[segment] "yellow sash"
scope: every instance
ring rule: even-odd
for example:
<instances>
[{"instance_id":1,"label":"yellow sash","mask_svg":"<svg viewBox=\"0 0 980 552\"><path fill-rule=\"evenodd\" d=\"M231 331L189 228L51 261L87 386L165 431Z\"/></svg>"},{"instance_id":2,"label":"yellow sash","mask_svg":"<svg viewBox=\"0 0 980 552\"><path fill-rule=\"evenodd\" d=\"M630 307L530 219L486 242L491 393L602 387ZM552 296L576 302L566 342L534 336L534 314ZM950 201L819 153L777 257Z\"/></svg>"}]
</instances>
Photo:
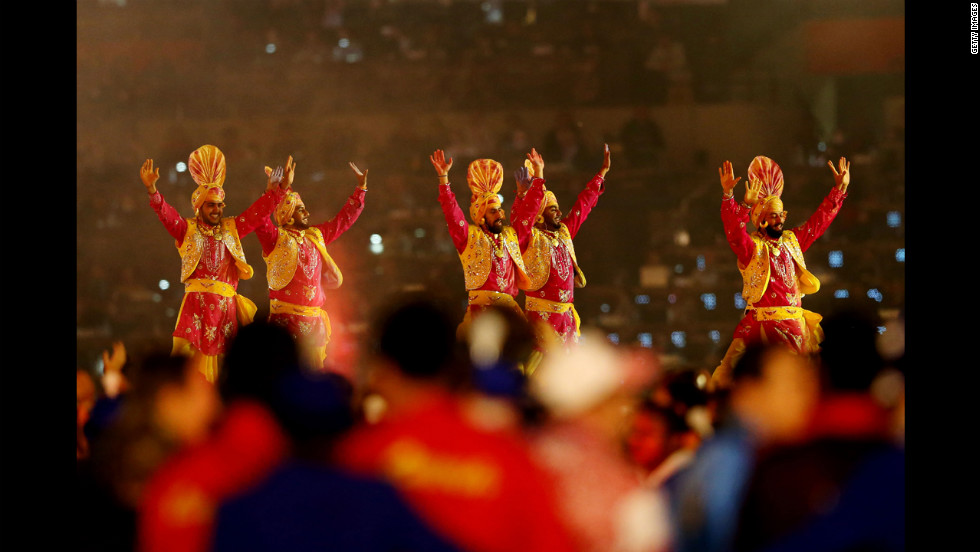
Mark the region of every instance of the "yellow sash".
<instances>
[{"instance_id":1,"label":"yellow sash","mask_svg":"<svg viewBox=\"0 0 980 552\"><path fill-rule=\"evenodd\" d=\"M544 299L526 296L525 307L527 311L554 313L563 313L571 311L575 324L576 335L580 335L580 319L575 308L573 303L564 303L552 301Z\"/></svg>"},{"instance_id":2,"label":"yellow sash","mask_svg":"<svg viewBox=\"0 0 980 552\"><path fill-rule=\"evenodd\" d=\"M257 311L257 307L254 302L242 295L237 293L236 289L231 285L227 283L208 279L190 279L185 282L185 293L196 292L212 293L220 295L224 297L234 298L236 304L239 322L243 325L249 324L254 320L254 316Z\"/></svg>"}]
</instances>

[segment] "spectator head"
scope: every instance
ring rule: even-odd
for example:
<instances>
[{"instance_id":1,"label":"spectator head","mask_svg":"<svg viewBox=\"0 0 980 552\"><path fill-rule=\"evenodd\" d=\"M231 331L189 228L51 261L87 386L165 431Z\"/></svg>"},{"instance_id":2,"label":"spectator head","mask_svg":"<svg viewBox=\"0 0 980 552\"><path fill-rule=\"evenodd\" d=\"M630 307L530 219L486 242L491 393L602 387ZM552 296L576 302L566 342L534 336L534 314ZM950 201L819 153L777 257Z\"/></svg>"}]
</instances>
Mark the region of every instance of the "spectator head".
<instances>
[{"instance_id":1,"label":"spectator head","mask_svg":"<svg viewBox=\"0 0 980 552\"><path fill-rule=\"evenodd\" d=\"M647 400L640 403L632 418L627 437L627 451L630 459L642 469L648 472L657 468L669 455L683 447L683 436L691 430L682 416L672 409Z\"/></svg>"},{"instance_id":2,"label":"spectator head","mask_svg":"<svg viewBox=\"0 0 980 552\"><path fill-rule=\"evenodd\" d=\"M868 392L875 379L886 366L877 346L879 321L874 313L860 308L848 307L825 317L820 324L824 332L824 338L819 355L824 389L828 393L845 392Z\"/></svg>"},{"instance_id":3,"label":"spectator head","mask_svg":"<svg viewBox=\"0 0 980 552\"><path fill-rule=\"evenodd\" d=\"M283 327L261 320L257 320L240 328L230 345L218 378L218 385L222 398L226 403L239 399L252 399L267 403L272 400L272 394L279 377L287 370L295 369L300 364L299 349L292 335Z\"/></svg>"},{"instance_id":4,"label":"spectator head","mask_svg":"<svg viewBox=\"0 0 980 552\"><path fill-rule=\"evenodd\" d=\"M159 352L148 355L139 362L133 378L132 387L126 400L127 407L131 404L144 405L155 424L164 434L176 442L187 443L199 442L205 438L220 409L220 401L212 384L184 357Z\"/></svg>"},{"instance_id":5,"label":"spectator head","mask_svg":"<svg viewBox=\"0 0 980 552\"><path fill-rule=\"evenodd\" d=\"M381 312L374 325L375 337L374 351L377 357L388 362L404 375L412 379L423 380L442 379L450 375L455 364L456 338L453 320L445 306L432 300L412 296L401 299L391 304Z\"/></svg>"},{"instance_id":6,"label":"spectator head","mask_svg":"<svg viewBox=\"0 0 980 552\"><path fill-rule=\"evenodd\" d=\"M283 429L293 442L294 453L298 458L321 459L328 457L330 447L336 438L352 427L355 421L353 405L353 385L343 376L333 372L315 372L298 367L284 373L276 386L272 407L273 412Z\"/></svg>"}]
</instances>

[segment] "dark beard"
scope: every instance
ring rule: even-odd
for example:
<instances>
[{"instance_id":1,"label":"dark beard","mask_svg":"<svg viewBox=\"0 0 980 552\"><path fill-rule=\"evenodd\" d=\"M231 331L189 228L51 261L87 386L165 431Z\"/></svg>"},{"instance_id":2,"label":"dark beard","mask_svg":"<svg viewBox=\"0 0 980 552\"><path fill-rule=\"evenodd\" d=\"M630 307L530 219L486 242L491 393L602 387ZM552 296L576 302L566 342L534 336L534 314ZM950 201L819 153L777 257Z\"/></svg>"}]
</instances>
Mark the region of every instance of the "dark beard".
<instances>
[{"instance_id":1,"label":"dark beard","mask_svg":"<svg viewBox=\"0 0 980 552\"><path fill-rule=\"evenodd\" d=\"M487 227L488 231L494 234L500 234L503 230L504 224L500 222L499 227L497 224L491 225L487 225Z\"/></svg>"},{"instance_id":2,"label":"dark beard","mask_svg":"<svg viewBox=\"0 0 980 552\"><path fill-rule=\"evenodd\" d=\"M765 233L771 238L776 239L780 238L784 230L776 230L770 226L765 227Z\"/></svg>"}]
</instances>

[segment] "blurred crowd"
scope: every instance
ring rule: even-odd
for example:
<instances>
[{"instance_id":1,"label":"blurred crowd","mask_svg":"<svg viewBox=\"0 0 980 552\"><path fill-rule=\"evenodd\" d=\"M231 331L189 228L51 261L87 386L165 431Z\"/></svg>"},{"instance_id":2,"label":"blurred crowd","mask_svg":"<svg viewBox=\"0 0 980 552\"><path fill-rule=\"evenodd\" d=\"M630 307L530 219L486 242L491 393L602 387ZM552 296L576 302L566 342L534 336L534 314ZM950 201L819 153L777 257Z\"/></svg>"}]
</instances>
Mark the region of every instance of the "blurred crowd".
<instances>
[{"instance_id":1,"label":"blurred crowd","mask_svg":"<svg viewBox=\"0 0 980 552\"><path fill-rule=\"evenodd\" d=\"M77 373L77 548L83 550L292 550L410 550L632 552L855 550L905 550L904 331L899 317L883 335L875 312L853 303L824 316L825 339L820 353L805 358L775 346L752 346L735 366L731 385L713 388L708 370L667 367L647 348L613 344L600 333L585 333L579 346L569 352L552 351L529 379L520 369L534 346L528 323L506 310L492 310L475 319L469 333L457 336L458 312L454 305L426 295L404 295L373 312L364 346L370 353L358 369L305 367L295 342L282 328L259 321L242 328L233 342L219 380L213 385L181 359L163 352L131 353L121 341L103 352L105 370L97 376L81 368Z\"/></svg>"}]
</instances>

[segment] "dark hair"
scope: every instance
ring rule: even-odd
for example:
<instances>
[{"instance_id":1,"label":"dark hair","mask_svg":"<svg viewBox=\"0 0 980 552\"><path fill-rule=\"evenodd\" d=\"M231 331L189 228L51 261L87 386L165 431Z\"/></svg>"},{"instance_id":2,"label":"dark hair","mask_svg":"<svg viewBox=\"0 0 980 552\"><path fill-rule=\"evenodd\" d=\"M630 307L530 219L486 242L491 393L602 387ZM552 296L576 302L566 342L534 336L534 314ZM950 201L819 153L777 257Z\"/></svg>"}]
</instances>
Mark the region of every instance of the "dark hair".
<instances>
[{"instance_id":1,"label":"dark hair","mask_svg":"<svg viewBox=\"0 0 980 552\"><path fill-rule=\"evenodd\" d=\"M750 379L757 380L761 378L762 374L762 368L765 356L772 346L759 342L754 342L747 345L743 354L734 364L732 370L732 381L736 383Z\"/></svg>"},{"instance_id":2,"label":"dark hair","mask_svg":"<svg viewBox=\"0 0 980 552\"><path fill-rule=\"evenodd\" d=\"M879 321L876 315L866 309L849 307L840 310L824 318L821 323L824 334L824 340L821 344L820 358L823 383L827 391L868 391L875 378L886 365L877 348L877 340Z\"/></svg>"},{"instance_id":3,"label":"dark hair","mask_svg":"<svg viewBox=\"0 0 980 552\"><path fill-rule=\"evenodd\" d=\"M454 354L456 345L455 324L446 306L433 300L414 296L407 296L391 304L379 314L374 325L375 337L374 349L376 353L396 364L403 373L411 377L425 379L446 376L453 366Z\"/></svg>"},{"instance_id":4,"label":"dark hair","mask_svg":"<svg viewBox=\"0 0 980 552\"><path fill-rule=\"evenodd\" d=\"M137 361L131 380L131 387L129 394L133 397L150 400L163 386L171 384L183 385L186 381L189 358L182 356L175 356L163 351L155 351L146 355Z\"/></svg>"},{"instance_id":5,"label":"dark hair","mask_svg":"<svg viewBox=\"0 0 980 552\"><path fill-rule=\"evenodd\" d=\"M287 370L293 369L300 365L299 350L293 337L284 327L262 320L241 327L231 342L218 376L218 388L223 400L229 401L241 398L256 399L267 403L272 400L272 395L279 377Z\"/></svg>"}]
</instances>

